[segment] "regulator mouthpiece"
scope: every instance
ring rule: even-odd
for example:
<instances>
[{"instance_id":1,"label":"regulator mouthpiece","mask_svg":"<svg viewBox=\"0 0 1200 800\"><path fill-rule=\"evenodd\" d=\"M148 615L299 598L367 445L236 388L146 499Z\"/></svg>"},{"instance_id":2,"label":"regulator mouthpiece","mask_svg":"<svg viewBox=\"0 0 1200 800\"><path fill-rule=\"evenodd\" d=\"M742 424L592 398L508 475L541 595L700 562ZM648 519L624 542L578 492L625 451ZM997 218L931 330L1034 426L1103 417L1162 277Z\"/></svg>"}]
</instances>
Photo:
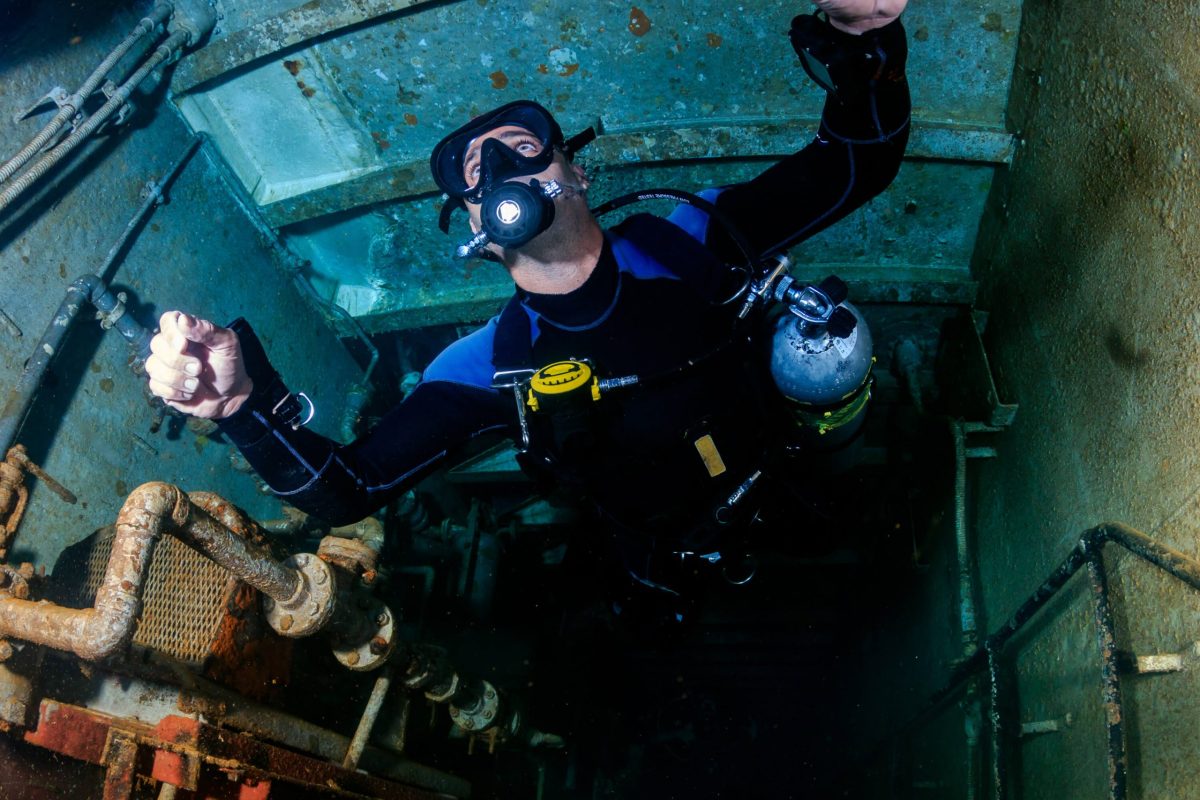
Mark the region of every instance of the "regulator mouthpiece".
<instances>
[{"instance_id":1,"label":"regulator mouthpiece","mask_svg":"<svg viewBox=\"0 0 1200 800\"><path fill-rule=\"evenodd\" d=\"M557 181L552 180L543 185L535 179L528 184L515 182L503 184L486 194L481 205L481 217L482 231L470 240L456 249L457 258L469 258L480 254L488 243L494 243L506 249L523 246L549 228L555 217L554 199L562 194L563 189Z\"/></svg>"}]
</instances>

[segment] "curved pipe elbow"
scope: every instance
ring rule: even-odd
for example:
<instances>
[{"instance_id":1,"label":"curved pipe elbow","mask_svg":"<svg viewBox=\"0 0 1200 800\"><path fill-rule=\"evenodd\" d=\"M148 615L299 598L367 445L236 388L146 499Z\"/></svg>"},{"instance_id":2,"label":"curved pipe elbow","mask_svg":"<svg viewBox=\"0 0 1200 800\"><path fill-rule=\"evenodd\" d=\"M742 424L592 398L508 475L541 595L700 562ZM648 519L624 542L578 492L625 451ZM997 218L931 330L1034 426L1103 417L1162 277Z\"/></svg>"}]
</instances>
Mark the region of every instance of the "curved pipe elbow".
<instances>
[{"instance_id":1,"label":"curved pipe elbow","mask_svg":"<svg viewBox=\"0 0 1200 800\"><path fill-rule=\"evenodd\" d=\"M126 500L118 516L115 536L103 583L98 591L94 608L88 610L79 637L68 649L87 660L99 660L114 654L125 647L132 638L136 620L141 610L144 584L155 545L163 530L164 522L177 529L188 520L189 505L187 497L179 488L167 483L151 482L137 487Z\"/></svg>"},{"instance_id":2,"label":"curved pipe elbow","mask_svg":"<svg viewBox=\"0 0 1200 800\"><path fill-rule=\"evenodd\" d=\"M138 617L141 607L141 597L136 597L123 604L111 604L106 608L96 607L85 611L86 617L83 622L80 636L72 642L68 649L80 658L90 661L101 661L124 650L132 639L135 628L134 622Z\"/></svg>"},{"instance_id":3,"label":"curved pipe elbow","mask_svg":"<svg viewBox=\"0 0 1200 800\"><path fill-rule=\"evenodd\" d=\"M177 487L163 483L147 483L134 490L125 501L118 516L116 531L104 577L92 609L72 609L45 602L33 602L11 598L0 600L0 635L10 636L72 653L87 660L100 660L115 654L126 646L132 637L141 607L144 584L153 550L164 524L179 526L187 521L189 509L187 499Z\"/></svg>"}]
</instances>

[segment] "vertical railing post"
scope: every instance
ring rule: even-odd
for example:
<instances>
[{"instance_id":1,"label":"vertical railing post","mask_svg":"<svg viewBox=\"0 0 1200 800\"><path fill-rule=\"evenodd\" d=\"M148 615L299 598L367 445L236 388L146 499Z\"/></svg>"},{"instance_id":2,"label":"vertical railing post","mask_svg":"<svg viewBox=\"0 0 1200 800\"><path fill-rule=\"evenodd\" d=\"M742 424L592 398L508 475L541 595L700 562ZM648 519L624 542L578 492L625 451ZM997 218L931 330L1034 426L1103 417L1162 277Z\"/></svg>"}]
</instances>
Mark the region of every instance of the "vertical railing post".
<instances>
[{"instance_id":1,"label":"vertical railing post","mask_svg":"<svg viewBox=\"0 0 1200 800\"><path fill-rule=\"evenodd\" d=\"M990 729L992 793L993 800L1007 800L1007 766L1006 762L1007 750L1003 722L1000 664L1000 645L988 639L984 645L987 661L987 669L989 693L988 716Z\"/></svg>"},{"instance_id":2,"label":"vertical railing post","mask_svg":"<svg viewBox=\"0 0 1200 800\"><path fill-rule=\"evenodd\" d=\"M1124 711L1120 686L1118 658L1115 631L1109 598L1107 572L1102 557L1103 539L1094 545L1091 540L1085 539L1084 545L1094 604L1094 611L1102 663L1103 703L1107 735L1107 750L1109 793L1110 800L1125 800L1127 793L1127 771L1126 746L1124 732Z\"/></svg>"}]
</instances>

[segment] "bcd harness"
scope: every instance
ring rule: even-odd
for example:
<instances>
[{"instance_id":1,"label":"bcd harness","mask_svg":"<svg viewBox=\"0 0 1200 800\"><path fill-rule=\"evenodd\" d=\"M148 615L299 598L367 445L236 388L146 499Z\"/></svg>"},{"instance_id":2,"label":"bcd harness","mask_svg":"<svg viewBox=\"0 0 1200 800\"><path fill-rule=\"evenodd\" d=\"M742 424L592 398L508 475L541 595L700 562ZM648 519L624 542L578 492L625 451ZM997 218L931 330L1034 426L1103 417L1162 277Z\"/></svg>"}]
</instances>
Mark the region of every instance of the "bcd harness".
<instances>
[{"instance_id":1,"label":"bcd harness","mask_svg":"<svg viewBox=\"0 0 1200 800\"><path fill-rule=\"evenodd\" d=\"M697 347L678 363L661 365L653 371L633 374L601 375L585 353L539 365L535 356L531 318L518 292L501 311L493 342L494 388L512 392L521 431L521 463L527 468L550 467L558 479L569 484L577 479L578 458L561 459L562 439L591 424L602 406L618 393L678 390L673 381L703 380L705 366L720 376L727 360L743 356L737 345L746 341L747 325L737 318L735 307L720 316L728 326L722 335ZM707 427L701 422L709 396L696 396L696 404L669 422L687 431L685 444L665 462L678 465L681 459L703 467L690 475L707 477L709 498L717 493L716 501L705 515L706 537L735 519L737 510L761 475L757 454L751 460L746 454L747 443L727 426ZM673 223L652 215L635 215L612 230L628 246L621 248L624 261L641 258L666 268L698 298L725 300L731 270L693 237ZM685 541L697 533L694 519L690 531L670 544L670 557L696 557L714 563L722 558L720 552ZM631 524L608 513L602 502L595 502L602 516L632 531ZM612 452L611 442L599 442L596 451ZM703 501L691 496L692 510L702 510ZM744 393L745 387L727 374L727 381ZM723 397L713 401L724 410L731 406ZM755 411L738 406L739 412L752 419ZM630 570L636 579L647 584L646 575ZM623 478L618 467L612 467L614 481ZM618 279L618 292L629 291ZM595 472L603 472L608 466L597 464Z\"/></svg>"}]
</instances>

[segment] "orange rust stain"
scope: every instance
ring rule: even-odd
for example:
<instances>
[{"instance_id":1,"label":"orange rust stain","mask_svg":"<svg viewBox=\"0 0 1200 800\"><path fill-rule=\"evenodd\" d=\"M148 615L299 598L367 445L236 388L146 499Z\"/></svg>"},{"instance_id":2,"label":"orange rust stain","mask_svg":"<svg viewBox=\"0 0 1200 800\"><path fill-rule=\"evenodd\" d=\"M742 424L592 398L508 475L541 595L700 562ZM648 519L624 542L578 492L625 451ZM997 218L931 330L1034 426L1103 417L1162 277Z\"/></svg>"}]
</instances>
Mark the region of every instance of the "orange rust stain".
<instances>
[{"instance_id":1,"label":"orange rust stain","mask_svg":"<svg viewBox=\"0 0 1200 800\"><path fill-rule=\"evenodd\" d=\"M635 6L631 10L628 28L634 35L640 37L648 33L651 28L651 24L650 20L643 10Z\"/></svg>"},{"instance_id":2,"label":"orange rust stain","mask_svg":"<svg viewBox=\"0 0 1200 800\"><path fill-rule=\"evenodd\" d=\"M537 70L539 73L544 75L547 74L549 70L547 64L538 64Z\"/></svg>"},{"instance_id":3,"label":"orange rust stain","mask_svg":"<svg viewBox=\"0 0 1200 800\"><path fill-rule=\"evenodd\" d=\"M405 113L403 117L407 125L414 126L417 124L418 120L417 116L411 113Z\"/></svg>"},{"instance_id":4,"label":"orange rust stain","mask_svg":"<svg viewBox=\"0 0 1200 800\"><path fill-rule=\"evenodd\" d=\"M571 75L578 71L579 67L579 63L571 63L563 66L559 74L563 77L566 77Z\"/></svg>"},{"instance_id":5,"label":"orange rust stain","mask_svg":"<svg viewBox=\"0 0 1200 800\"><path fill-rule=\"evenodd\" d=\"M292 640L279 638L269 630L256 610L259 593L244 584L239 584L227 601L227 612L210 648L210 656L204 671L206 676L257 700L277 699L290 674L292 649Z\"/></svg>"},{"instance_id":6,"label":"orange rust stain","mask_svg":"<svg viewBox=\"0 0 1200 800\"><path fill-rule=\"evenodd\" d=\"M288 72L294 76L298 74L302 66L302 62L299 60L284 60L283 65Z\"/></svg>"},{"instance_id":7,"label":"orange rust stain","mask_svg":"<svg viewBox=\"0 0 1200 800\"><path fill-rule=\"evenodd\" d=\"M302 93L305 97L310 98L316 94L316 90L311 87L307 86L303 81L297 81L297 85L301 90Z\"/></svg>"},{"instance_id":8,"label":"orange rust stain","mask_svg":"<svg viewBox=\"0 0 1200 800\"><path fill-rule=\"evenodd\" d=\"M629 13L629 33L635 36L646 36L650 31L650 18L645 15L647 14L635 5Z\"/></svg>"},{"instance_id":9,"label":"orange rust stain","mask_svg":"<svg viewBox=\"0 0 1200 800\"><path fill-rule=\"evenodd\" d=\"M387 150L390 146L390 142L383 138L383 134L378 131L372 131L370 134L376 145L381 150Z\"/></svg>"},{"instance_id":10,"label":"orange rust stain","mask_svg":"<svg viewBox=\"0 0 1200 800\"><path fill-rule=\"evenodd\" d=\"M497 70L489 75L491 82L493 88L500 90L506 88L509 83L509 78L503 71Z\"/></svg>"},{"instance_id":11,"label":"orange rust stain","mask_svg":"<svg viewBox=\"0 0 1200 800\"><path fill-rule=\"evenodd\" d=\"M83 37L76 35L69 40L69 43L71 46L75 46L79 44L83 41Z\"/></svg>"},{"instance_id":12,"label":"orange rust stain","mask_svg":"<svg viewBox=\"0 0 1200 800\"><path fill-rule=\"evenodd\" d=\"M718 34L710 32L711 33L706 34L707 45L714 48L719 48L723 42L723 38Z\"/></svg>"}]
</instances>

